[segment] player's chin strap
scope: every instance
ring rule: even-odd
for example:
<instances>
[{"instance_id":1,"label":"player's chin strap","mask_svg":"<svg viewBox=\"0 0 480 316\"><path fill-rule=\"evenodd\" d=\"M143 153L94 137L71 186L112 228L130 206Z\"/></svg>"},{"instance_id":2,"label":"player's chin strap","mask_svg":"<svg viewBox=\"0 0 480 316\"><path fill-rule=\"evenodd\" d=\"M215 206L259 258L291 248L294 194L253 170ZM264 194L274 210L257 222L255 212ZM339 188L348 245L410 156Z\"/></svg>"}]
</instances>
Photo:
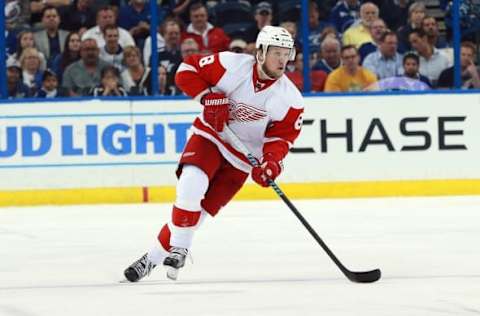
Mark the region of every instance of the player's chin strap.
<instances>
[{"instance_id":1,"label":"player's chin strap","mask_svg":"<svg viewBox=\"0 0 480 316\"><path fill-rule=\"evenodd\" d=\"M294 214L331 259L348 279L353 282L366 283L376 282L381 277L381 273L379 269L362 272L354 272L347 269L339 260L319 236L293 204L273 180L269 179L268 184L274 189L277 194L285 203ZM252 155L248 149L229 127L225 125L224 129L224 133L233 144L236 149L240 150L248 159L253 167L260 165L256 158Z\"/></svg>"}]
</instances>

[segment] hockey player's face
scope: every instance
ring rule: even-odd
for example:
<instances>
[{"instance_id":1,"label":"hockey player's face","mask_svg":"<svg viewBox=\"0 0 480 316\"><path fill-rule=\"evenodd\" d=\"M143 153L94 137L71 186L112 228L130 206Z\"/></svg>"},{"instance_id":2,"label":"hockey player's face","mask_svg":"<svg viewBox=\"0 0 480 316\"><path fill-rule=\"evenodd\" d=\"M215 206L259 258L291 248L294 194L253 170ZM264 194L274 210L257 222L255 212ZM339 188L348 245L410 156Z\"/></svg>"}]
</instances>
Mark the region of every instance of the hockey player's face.
<instances>
[{"instance_id":1,"label":"hockey player's face","mask_svg":"<svg viewBox=\"0 0 480 316\"><path fill-rule=\"evenodd\" d=\"M289 60L290 52L290 48L274 47L269 47L267 52L263 66L263 70L269 77L274 78L280 78L283 74L285 72L285 68Z\"/></svg>"}]
</instances>

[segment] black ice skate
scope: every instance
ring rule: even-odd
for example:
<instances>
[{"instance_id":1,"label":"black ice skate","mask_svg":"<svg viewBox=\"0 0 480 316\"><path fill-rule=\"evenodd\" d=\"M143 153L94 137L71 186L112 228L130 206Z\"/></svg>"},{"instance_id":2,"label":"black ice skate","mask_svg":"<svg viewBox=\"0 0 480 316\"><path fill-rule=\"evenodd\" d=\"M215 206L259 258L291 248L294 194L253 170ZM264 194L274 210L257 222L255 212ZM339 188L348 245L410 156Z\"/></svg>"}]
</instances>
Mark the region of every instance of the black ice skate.
<instances>
[{"instance_id":1,"label":"black ice skate","mask_svg":"<svg viewBox=\"0 0 480 316\"><path fill-rule=\"evenodd\" d=\"M147 254L145 254L139 259L130 265L124 272L124 274L127 280L131 282L136 282L143 278L144 277L150 274L150 273L156 265L151 262L148 258Z\"/></svg>"},{"instance_id":2,"label":"black ice skate","mask_svg":"<svg viewBox=\"0 0 480 316\"><path fill-rule=\"evenodd\" d=\"M167 271L167 277L172 280L176 280L178 276L178 272L180 268L182 268L185 264L186 257L188 253L188 250L184 248L175 247L171 247L170 253L165 259L163 263L168 268Z\"/></svg>"}]
</instances>

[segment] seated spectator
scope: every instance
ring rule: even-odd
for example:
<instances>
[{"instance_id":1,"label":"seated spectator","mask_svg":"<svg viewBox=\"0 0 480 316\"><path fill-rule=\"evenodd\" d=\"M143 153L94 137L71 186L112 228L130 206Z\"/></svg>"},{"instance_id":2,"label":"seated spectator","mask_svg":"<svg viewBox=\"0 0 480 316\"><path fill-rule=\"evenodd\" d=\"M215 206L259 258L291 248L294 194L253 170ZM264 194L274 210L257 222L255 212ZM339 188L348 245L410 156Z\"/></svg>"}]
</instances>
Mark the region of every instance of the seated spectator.
<instances>
[{"instance_id":1,"label":"seated spectator","mask_svg":"<svg viewBox=\"0 0 480 316\"><path fill-rule=\"evenodd\" d=\"M61 22L60 26L61 28L71 32L75 32L82 36L84 32L91 28L95 26L96 22L96 18L95 11L92 7L92 0L75 0L67 7L61 11Z\"/></svg>"},{"instance_id":2,"label":"seated spectator","mask_svg":"<svg viewBox=\"0 0 480 316\"><path fill-rule=\"evenodd\" d=\"M338 39L330 37L328 37L321 43L320 60L315 63L312 69L316 71L319 70L323 71L328 74L332 71L338 68L341 64L341 45Z\"/></svg>"},{"instance_id":3,"label":"seated spectator","mask_svg":"<svg viewBox=\"0 0 480 316\"><path fill-rule=\"evenodd\" d=\"M159 95L165 95L163 96L172 95L180 95L181 93L180 89L177 88L173 82L173 77L168 75L167 69L163 66L159 66L158 71Z\"/></svg>"},{"instance_id":4,"label":"seated spectator","mask_svg":"<svg viewBox=\"0 0 480 316\"><path fill-rule=\"evenodd\" d=\"M409 7L408 12L408 20L407 24L399 28L397 32L399 43L399 52L403 53L412 49L409 41L409 35L413 29L420 29L422 26L422 21L426 14L426 10L424 2L415 2Z\"/></svg>"},{"instance_id":5,"label":"seated spectator","mask_svg":"<svg viewBox=\"0 0 480 316\"><path fill-rule=\"evenodd\" d=\"M64 46L63 53L57 56L53 62L52 69L56 74L59 81L61 82L63 77L63 73L67 67L74 62L78 61L80 58L80 36L77 32L72 32L67 35Z\"/></svg>"},{"instance_id":6,"label":"seated spectator","mask_svg":"<svg viewBox=\"0 0 480 316\"><path fill-rule=\"evenodd\" d=\"M39 51L43 53L47 60L47 66L51 67L53 61L63 50L68 32L64 30L59 29L60 21L60 16L56 8L52 6L48 6L43 10L42 21L42 25L44 29L34 33L34 40L37 47Z\"/></svg>"},{"instance_id":7,"label":"seated spectator","mask_svg":"<svg viewBox=\"0 0 480 316\"><path fill-rule=\"evenodd\" d=\"M336 28L337 32L342 33L347 29L359 18L360 12L360 0L343 0L338 2L332 9L330 13L329 20L332 25Z\"/></svg>"},{"instance_id":8,"label":"seated spectator","mask_svg":"<svg viewBox=\"0 0 480 316\"><path fill-rule=\"evenodd\" d=\"M373 41L362 44L359 49L360 61L360 63L363 63L363 61L367 55L376 51L380 42L380 39L385 31L387 30L386 27L385 23L382 19L378 18L371 23L370 27L370 31Z\"/></svg>"},{"instance_id":9,"label":"seated spectator","mask_svg":"<svg viewBox=\"0 0 480 316\"><path fill-rule=\"evenodd\" d=\"M17 66L7 66L7 86L8 98L10 99L30 97L31 96L29 88L23 83L22 74L22 69Z\"/></svg>"},{"instance_id":10,"label":"seated spectator","mask_svg":"<svg viewBox=\"0 0 480 316\"><path fill-rule=\"evenodd\" d=\"M174 19L166 19L162 24L160 28L160 34L157 33L158 62L158 63L169 64L176 64L181 62L180 46L181 42L181 29L180 25L178 21ZM152 38L148 37L145 42L144 50L143 51L144 65L151 65L151 39Z\"/></svg>"},{"instance_id":11,"label":"seated spectator","mask_svg":"<svg viewBox=\"0 0 480 316\"><path fill-rule=\"evenodd\" d=\"M200 2L193 4L190 8L190 18L191 22L188 26L185 32L182 33L182 40L189 38L193 38L199 46L201 52L206 54L219 52L228 50L228 46L230 42L230 39L221 28L215 27L208 22L208 14L206 6Z\"/></svg>"},{"instance_id":12,"label":"seated spectator","mask_svg":"<svg viewBox=\"0 0 480 316\"><path fill-rule=\"evenodd\" d=\"M169 7L170 15L171 16L178 20L183 24L185 24L189 23L190 16L189 13L190 7L196 3L196 1L192 0L185 0L175 1L169 0L171 1L161 1L164 2L170 3Z\"/></svg>"},{"instance_id":13,"label":"seated spectator","mask_svg":"<svg viewBox=\"0 0 480 316\"><path fill-rule=\"evenodd\" d=\"M100 47L100 58L109 64L114 66L120 70L118 71L123 71L123 50L119 43L119 36L118 27L111 25L107 25L104 29L105 46Z\"/></svg>"},{"instance_id":14,"label":"seated spectator","mask_svg":"<svg viewBox=\"0 0 480 316\"><path fill-rule=\"evenodd\" d=\"M112 65L108 65L102 69L101 73L101 77L100 84L90 90L89 95L97 97L98 96L119 96L123 97L128 95L127 91L123 88L120 82L120 74L118 69Z\"/></svg>"},{"instance_id":15,"label":"seated spectator","mask_svg":"<svg viewBox=\"0 0 480 316\"><path fill-rule=\"evenodd\" d=\"M58 80L56 74L52 71L47 69L43 72L42 79L42 85L35 96L39 98L47 98L68 97L68 91L64 88L58 86Z\"/></svg>"},{"instance_id":16,"label":"seated spectator","mask_svg":"<svg viewBox=\"0 0 480 316\"><path fill-rule=\"evenodd\" d=\"M289 71L285 73L287 77L291 80L300 91L304 92L303 71L303 53L298 53L294 62L294 71ZM325 80L326 82L327 75L324 71L320 70L310 70L311 92L320 92L324 90Z\"/></svg>"},{"instance_id":17,"label":"seated spectator","mask_svg":"<svg viewBox=\"0 0 480 316\"><path fill-rule=\"evenodd\" d=\"M29 23L30 19L30 1L22 0L6 0L5 3L4 13L5 15L5 27L7 31L14 34L18 31L29 29L30 27Z\"/></svg>"},{"instance_id":18,"label":"seated spectator","mask_svg":"<svg viewBox=\"0 0 480 316\"><path fill-rule=\"evenodd\" d=\"M370 90L391 91L421 91L430 90L431 86L428 78L424 76L419 73L419 56L411 52L406 54L403 58L403 75L399 75L395 77L391 77L384 79L380 80L372 86Z\"/></svg>"},{"instance_id":19,"label":"seated spectator","mask_svg":"<svg viewBox=\"0 0 480 316\"><path fill-rule=\"evenodd\" d=\"M480 89L480 83L479 70L475 64L476 50L475 44L471 42L466 41L461 43L460 63L461 67L461 89ZM452 66L442 71L439 77L437 88L455 88L454 79L454 67Z\"/></svg>"},{"instance_id":20,"label":"seated spectator","mask_svg":"<svg viewBox=\"0 0 480 316\"><path fill-rule=\"evenodd\" d=\"M344 45L353 45L357 47L357 50L364 43L373 41L372 37L370 33L370 25L374 20L378 19L379 13L378 7L374 4L370 2L366 2L360 6L360 21L354 24L347 29L343 34L342 40Z\"/></svg>"},{"instance_id":21,"label":"seated spectator","mask_svg":"<svg viewBox=\"0 0 480 316\"><path fill-rule=\"evenodd\" d=\"M7 66L21 66L19 60L22 53L24 49L29 48L36 48L32 31L23 31L18 34L17 39L17 49L14 54L9 56L6 62ZM46 69L46 60L44 54L38 51L40 59L40 66L41 70Z\"/></svg>"},{"instance_id":22,"label":"seated spectator","mask_svg":"<svg viewBox=\"0 0 480 316\"><path fill-rule=\"evenodd\" d=\"M188 56L199 53L199 47L196 41L190 38L188 38L183 41L181 45L181 52L182 60L185 60ZM168 67L167 70L168 72Z\"/></svg>"},{"instance_id":23,"label":"seated spectator","mask_svg":"<svg viewBox=\"0 0 480 316\"><path fill-rule=\"evenodd\" d=\"M145 95L143 96L151 95L151 72L149 67L145 67L141 62L141 56L140 51L137 47L131 46L127 46L124 51L123 58L123 62L126 67L121 73L121 80L125 89L129 95Z\"/></svg>"},{"instance_id":24,"label":"seated spectator","mask_svg":"<svg viewBox=\"0 0 480 316\"><path fill-rule=\"evenodd\" d=\"M103 47L105 44L104 33L103 33L107 25L117 25L116 22L117 22L116 11L112 6L101 7L97 13L96 20L97 25L87 30L82 36L82 40L90 38L95 39L98 47ZM124 29L120 27L117 27L119 32L119 42L120 46L124 47L129 46L135 46L135 42L129 32Z\"/></svg>"},{"instance_id":25,"label":"seated spectator","mask_svg":"<svg viewBox=\"0 0 480 316\"><path fill-rule=\"evenodd\" d=\"M423 20L422 21L422 29L425 33L427 36L429 42L432 46L437 48L440 49L446 48L448 47L447 43L444 39L440 37L439 32L438 24L435 18L431 16L425 16Z\"/></svg>"},{"instance_id":26,"label":"seated spectator","mask_svg":"<svg viewBox=\"0 0 480 316\"><path fill-rule=\"evenodd\" d=\"M434 88L435 87L440 74L442 71L450 66L448 58L443 54L436 48L431 45L428 41L427 35L420 29L415 29L410 33L409 38L410 43L412 47L416 51L419 56L420 60L420 73L428 77Z\"/></svg>"},{"instance_id":27,"label":"seated spectator","mask_svg":"<svg viewBox=\"0 0 480 316\"><path fill-rule=\"evenodd\" d=\"M254 12L254 16L255 24L247 30L244 39L247 43L247 44L255 46L256 38L259 32L263 27L268 25L272 25L273 15L272 5L266 1L260 1L255 7Z\"/></svg>"},{"instance_id":28,"label":"seated spectator","mask_svg":"<svg viewBox=\"0 0 480 316\"><path fill-rule=\"evenodd\" d=\"M246 47L247 47L247 43L242 39L233 39L230 43L229 47L229 51L237 53L245 53Z\"/></svg>"},{"instance_id":29,"label":"seated spectator","mask_svg":"<svg viewBox=\"0 0 480 316\"><path fill-rule=\"evenodd\" d=\"M339 92L360 91L367 90L367 88L377 81L376 75L359 65L359 56L356 47L352 45L342 47L341 51L342 65L338 68L330 73L327 78L324 91L327 92Z\"/></svg>"},{"instance_id":30,"label":"seated spectator","mask_svg":"<svg viewBox=\"0 0 480 316\"><path fill-rule=\"evenodd\" d=\"M59 9L62 8L62 9L70 4L71 0L30 0L30 21L29 23L34 30L39 30L41 27L40 23L43 15L43 10L47 7L52 6Z\"/></svg>"},{"instance_id":31,"label":"seated spectator","mask_svg":"<svg viewBox=\"0 0 480 316\"><path fill-rule=\"evenodd\" d=\"M419 81L423 83L427 86L431 88L431 84L428 78L420 73L419 71L420 67L420 59L418 55L414 53L410 52L411 53L406 53L403 58L403 77Z\"/></svg>"},{"instance_id":32,"label":"seated spectator","mask_svg":"<svg viewBox=\"0 0 480 316\"><path fill-rule=\"evenodd\" d=\"M119 20L119 26L129 31L132 36L139 47L143 48L145 39L149 36L150 28L150 23L151 16L150 11L149 2L142 0L132 0L126 5L120 7Z\"/></svg>"},{"instance_id":33,"label":"seated spectator","mask_svg":"<svg viewBox=\"0 0 480 316\"><path fill-rule=\"evenodd\" d=\"M460 27L462 35L462 40L478 41L478 33L480 17L480 8L479 4L477 0L463 0L459 2L459 11ZM454 8L453 1L444 0L443 2L448 2L448 4L444 4L444 8L446 8L445 17L444 21L446 25L447 33L451 34L453 31L453 14Z\"/></svg>"},{"instance_id":34,"label":"seated spectator","mask_svg":"<svg viewBox=\"0 0 480 316\"><path fill-rule=\"evenodd\" d=\"M158 65L166 68L169 75L173 77L177 69L182 61L182 57L180 39L180 26L177 20L170 20L162 25L162 29L161 31L164 35L165 41L165 45L159 53L158 56ZM190 38L186 40L193 42L196 46L195 47L197 53L198 51L198 44L192 39Z\"/></svg>"},{"instance_id":35,"label":"seated spectator","mask_svg":"<svg viewBox=\"0 0 480 316\"><path fill-rule=\"evenodd\" d=\"M403 73L402 56L397 51L397 44L398 46L397 35L391 31L385 31L381 37L379 45L377 50L366 57L362 65L367 69L376 74L378 79L383 79L397 76Z\"/></svg>"},{"instance_id":36,"label":"seated spectator","mask_svg":"<svg viewBox=\"0 0 480 316\"><path fill-rule=\"evenodd\" d=\"M70 96L79 96L86 95L89 91L100 83L100 71L109 64L99 58L99 50L96 41L90 38L85 40L82 40L80 48L80 53L81 59L73 63L67 67L63 75L63 79L62 86L68 89Z\"/></svg>"},{"instance_id":37,"label":"seated spectator","mask_svg":"<svg viewBox=\"0 0 480 316\"><path fill-rule=\"evenodd\" d=\"M38 50L34 48L29 47L24 49L20 58L20 64L22 69L22 73L23 83L27 86L30 91L29 95L34 95L41 86L42 71L40 68L40 56Z\"/></svg>"},{"instance_id":38,"label":"seated spectator","mask_svg":"<svg viewBox=\"0 0 480 316\"><path fill-rule=\"evenodd\" d=\"M320 51L321 37L322 33L325 27L330 26L330 24L324 21L320 21L320 15L319 8L317 2L311 0L309 3L309 45L310 54L316 59L316 53ZM295 47L301 47L300 45Z\"/></svg>"},{"instance_id":39,"label":"seated spectator","mask_svg":"<svg viewBox=\"0 0 480 316\"><path fill-rule=\"evenodd\" d=\"M398 28L407 24L408 16L408 9L410 5L415 1L413 0L377 0L373 1L379 8L380 16L385 22L387 26L390 30L397 30Z\"/></svg>"}]
</instances>

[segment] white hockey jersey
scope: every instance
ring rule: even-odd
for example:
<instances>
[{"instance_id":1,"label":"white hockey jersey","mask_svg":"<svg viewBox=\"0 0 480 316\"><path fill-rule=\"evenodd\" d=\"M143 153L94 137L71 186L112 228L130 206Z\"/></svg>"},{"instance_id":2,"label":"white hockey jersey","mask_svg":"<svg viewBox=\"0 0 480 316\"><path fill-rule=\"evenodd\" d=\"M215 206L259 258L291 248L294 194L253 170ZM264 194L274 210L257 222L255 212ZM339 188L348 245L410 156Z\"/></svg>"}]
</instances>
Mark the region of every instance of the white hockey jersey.
<instances>
[{"instance_id":1,"label":"white hockey jersey","mask_svg":"<svg viewBox=\"0 0 480 316\"><path fill-rule=\"evenodd\" d=\"M226 52L222 52L206 56L194 55L189 57L179 66L176 76L176 84L188 95L198 100L206 93L210 91L219 91L225 93L230 101L230 117L228 126L259 161L265 153L273 153L278 160L283 159L299 134L302 125L303 99L300 93L293 83L284 75L277 80L259 80L257 71L255 58L251 55ZM199 116L193 123L193 132L206 138L215 143L224 157L235 167L245 172L250 172L251 167L245 156L235 149L224 133L218 133Z\"/></svg>"}]
</instances>

